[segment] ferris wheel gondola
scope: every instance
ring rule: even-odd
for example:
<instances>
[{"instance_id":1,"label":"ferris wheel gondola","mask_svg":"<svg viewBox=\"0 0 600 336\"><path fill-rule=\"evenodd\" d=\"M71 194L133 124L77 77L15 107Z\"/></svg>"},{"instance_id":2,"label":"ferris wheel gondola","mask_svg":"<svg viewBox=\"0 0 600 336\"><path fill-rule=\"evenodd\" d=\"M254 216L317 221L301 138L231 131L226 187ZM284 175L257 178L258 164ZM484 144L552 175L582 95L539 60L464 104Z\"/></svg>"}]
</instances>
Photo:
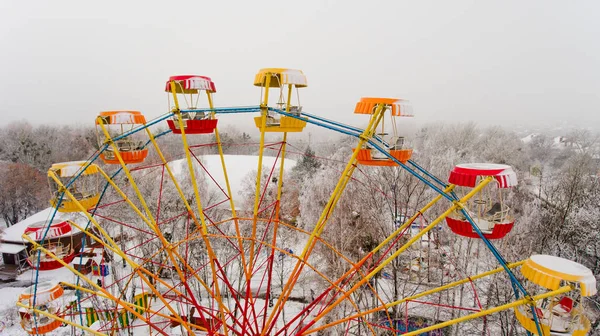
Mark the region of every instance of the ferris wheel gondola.
<instances>
[{"instance_id":1,"label":"ferris wheel gondola","mask_svg":"<svg viewBox=\"0 0 600 336\"><path fill-rule=\"evenodd\" d=\"M119 160L115 152L115 147L124 162L130 164L143 162L146 158L148 154L148 149L144 147L144 142L138 134L130 134L134 127L146 124L145 117L138 111L107 111L100 113L96 120L98 139L100 146L116 138L114 145L109 143L105 150L100 153L101 159L108 164L120 164Z\"/></svg>"},{"instance_id":2,"label":"ferris wheel gondola","mask_svg":"<svg viewBox=\"0 0 600 336\"><path fill-rule=\"evenodd\" d=\"M76 252L74 246L72 230L72 226L70 221L57 221L47 224L44 222L37 222L30 225L25 230L24 235L29 235L33 241L42 241L41 246L46 250L53 254L64 263L69 264L75 257ZM37 249L32 249L26 261L32 268L44 271L62 268L63 264L53 258L48 254Z\"/></svg>"},{"instance_id":3,"label":"ferris wheel gondola","mask_svg":"<svg viewBox=\"0 0 600 336\"><path fill-rule=\"evenodd\" d=\"M582 297L594 296L597 292L595 276L590 269L578 263L563 258L546 255L533 255L522 265L521 272L526 279L537 286L552 290L558 290L561 286L572 287L571 291L536 303L534 311L541 325L543 335L558 335L581 336L587 335L591 327L590 323L581 304ZM526 330L534 334L538 335L532 311L526 306L515 307L515 314L517 319Z\"/></svg>"},{"instance_id":4,"label":"ferris wheel gondola","mask_svg":"<svg viewBox=\"0 0 600 336\"><path fill-rule=\"evenodd\" d=\"M483 179L491 176L496 182L488 184L477 196L466 203L466 211L487 239L499 239L505 237L512 229L515 223L511 208L507 205L506 191L517 185L517 176L513 169L508 165L484 163L458 164L450 173L449 182L457 186L455 190L460 195L464 195L473 188ZM472 238L479 238L479 236L473 229L470 222L458 209L445 218L450 229L455 233L462 236Z\"/></svg>"},{"instance_id":5,"label":"ferris wheel gondola","mask_svg":"<svg viewBox=\"0 0 600 336\"><path fill-rule=\"evenodd\" d=\"M212 94L216 92L216 88L214 83L210 77L194 75L181 75L177 76L171 76L166 83L165 90L168 94L170 111L175 113L172 119L167 120L169 127L174 134L181 134L181 129L179 123L179 116L182 120L184 129L186 134L208 134L213 133L217 125L218 120L214 118L214 114L201 111L197 111L200 98L201 93L205 92L207 96L209 107L212 108ZM180 112L180 103L184 101L186 110ZM174 98L174 106L171 106L170 96Z\"/></svg>"},{"instance_id":6,"label":"ferris wheel gondola","mask_svg":"<svg viewBox=\"0 0 600 336\"><path fill-rule=\"evenodd\" d=\"M32 335L43 335L55 330L62 325L62 321L50 317L42 313L44 313L61 316L65 315L60 312L61 308L58 299L62 297L64 293L63 288L58 283L50 282L42 282L33 285L25 289L19 296L19 303L29 308L20 307L19 312L22 328L28 333Z\"/></svg>"},{"instance_id":7,"label":"ferris wheel gondola","mask_svg":"<svg viewBox=\"0 0 600 336\"><path fill-rule=\"evenodd\" d=\"M384 149L391 156L402 163L406 163L411 157L413 149L405 148L405 138L399 133L397 123L399 118L408 117L413 117L412 107L407 100L392 98L362 98L356 105L354 113L374 115L378 106L381 106L383 115L379 132L373 140L379 147ZM382 152L366 143L359 151L357 158L359 164L371 166L397 166L397 163ZM388 129L386 129L386 118L388 121ZM387 133L390 128L391 134ZM385 117L389 114L388 118Z\"/></svg>"},{"instance_id":8,"label":"ferris wheel gondola","mask_svg":"<svg viewBox=\"0 0 600 336\"><path fill-rule=\"evenodd\" d=\"M46 234L46 239L50 239L59 237L68 233L72 231L72 227L69 221L54 220L53 222L49 224L44 221L36 222L31 224L25 229L24 234L30 235L36 241L41 241ZM45 233L47 229L47 233Z\"/></svg>"},{"instance_id":9,"label":"ferris wheel gondola","mask_svg":"<svg viewBox=\"0 0 600 336\"><path fill-rule=\"evenodd\" d=\"M75 199L85 210L96 206L100 198L100 193L98 187L99 169L97 165L88 163L84 161L76 161L72 162L56 163L51 166L48 172L50 190L52 196L49 203L60 212L76 212L81 211L76 202L62 195L62 190L57 182L55 178L59 180L63 185L69 185L67 190L72 194ZM76 179L71 181L74 177Z\"/></svg>"},{"instance_id":10,"label":"ferris wheel gondola","mask_svg":"<svg viewBox=\"0 0 600 336\"><path fill-rule=\"evenodd\" d=\"M254 85L261 87L261 107L262 113L266 119L264 130L266 132L301 132L306 125L306 121L286 115L280 116L271 110L269 104L269 95L271 88L279 88L279 93L276 105L277 109L291 115L300 116L302 111L298 89L307 87L307 78L301 70L278 68L264 68L257 73L254 80ZM263 131L263 116L254 118L256 127ZM296 90L296 103L292 100L294 87Z\"/></svg>"},{"instance_id":11,"label":"ferris wheel gondola","mask_svg":"<svg viewBox=\"0 0 600 336\"><path fill-rule=\"evenodd\" d=\"M28 258L26 259L28 264L34 269L42 271L46 271L58 269L63 267L63 264L42 251L38 257L38 250L32 250ZM76 253L73 247L72 241L67 246L60 242L52 243L46 243L42 244L42 247L54 255L64 263L69 264L75 257Z\"/></svg>"}]
</instances>

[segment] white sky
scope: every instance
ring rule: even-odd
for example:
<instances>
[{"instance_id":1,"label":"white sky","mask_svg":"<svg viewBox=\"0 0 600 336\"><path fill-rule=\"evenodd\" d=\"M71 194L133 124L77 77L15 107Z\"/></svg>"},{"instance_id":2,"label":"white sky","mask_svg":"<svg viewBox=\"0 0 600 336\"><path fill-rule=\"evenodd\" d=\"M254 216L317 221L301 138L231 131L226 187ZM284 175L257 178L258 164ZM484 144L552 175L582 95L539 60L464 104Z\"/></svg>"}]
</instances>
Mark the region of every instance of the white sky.
<instances>
[{"instance_id":1,"label":"white sky","mask_svg":"<svg viewBox=\"0 0 600 336\"><path fill-rule=\"evenodd\" d=\"M352 114L353 106L361 96L391 96L412 100L419 121L475 121L479 123L505 125L566 122L583 126L600 124L600 26L598 1L248 1L0 1L0 125L25 118L33 123L93 123L94 116L101 110L129 109L142 110L150 119L163 113L167 107L164 83L170 75L193 73L212 77L217 86L216 106L252 105L258 103L259 89L252 86L253 76L261 67L286 67L302 69L308 77L309 87L300 92L305 111L356 124L363 120Z\"/></svg>"}]
</instances>

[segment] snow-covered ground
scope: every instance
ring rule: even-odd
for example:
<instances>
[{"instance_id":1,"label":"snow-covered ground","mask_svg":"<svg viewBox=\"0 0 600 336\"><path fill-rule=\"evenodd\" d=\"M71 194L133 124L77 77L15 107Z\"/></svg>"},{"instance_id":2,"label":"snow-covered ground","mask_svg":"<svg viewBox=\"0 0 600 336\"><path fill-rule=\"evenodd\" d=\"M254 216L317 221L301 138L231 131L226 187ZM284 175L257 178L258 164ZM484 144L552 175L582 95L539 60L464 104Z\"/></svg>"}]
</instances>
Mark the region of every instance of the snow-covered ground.
<instances>
[{"instance_id":1,"label":"snow-covered ground","mask_svg":"<svg viewBox=\"0 0 600 336\"><path fill-rule=\"evenodd\" d=\"M15 304L20 294L26 287L5 287L0 290L3 299L0 303L0 321L4 321L4 328L0 335L28 335L20 326ZM18 277L19 285L28 286L37 278L39 282L46 281L63 281L71 283L76 283L76 277L68 269L63 268L57 270L40 272L28 271ZM288 319L298 314L305 305L301 303L289 301L285 306L285 313ZM251 290L257 295L260 287L260 293L264 294L266 287L262 280L262 272L257 272L261 274L252 277ZM269 314L272 310L264 299L256 298L253 304L257 313L264 312L265 305ZM296 259L285 257L283 261L284 278L287 279ZM152 309L168 316L169 312L159 300L153 300ZM70 335L71 327L62 327L47 335ZM191 306L179 304L171 305L179 312L188 312ZM133 272L128 265L126 268L114 267L120 273L117 277ZM148 328L134 328L134 335L148 335ZM231 310L235 310L235 301L231 298L227 298L223 301ZM62 304L66 305L69 300L75 300L71 291L66 291L71 294L62 298ZM199 303L209 308L210 304L206 298L206 293L202 293L204 300ZM174 328L169 333L175 335L182 333L180 328ZM302 290L298 289L293 295L303 296ZM167 291L166 287L160 285L156 287L162 291ZM156 318L153 322L160 321L165 324L164 319ZM101 277L89 277L93 281L97 281ZM241 299L240 304L245 307L246 301ZM220 280L221 289L226 285ZM114 260L117 265L121 264L120 260ZM132 325L141 325L139 321ZM88 306L90 301L81 306ZM233 269L230 274L237 273ZM262 260L267 256L263 253ZM282 320L279 327L283 326ZM135 278L139 283L139 277ZM200 317L196 311L196 316Z\"/></svg>"},{"instance_id":2,"label":"snow-covered ground","mask_svg":"<svg viewBox=\"0 0 600 336\"><path fill-rule=\"evenodd\" d=\"M232 197L235 203L240 205L243 200L240 193L242 191L243 181L250 172L258 170L258 156L246 155L224 155L225 166L227 170L227 174L231 189ZM212 190L218 190L218 186L224 189L226 188L225 177L221 160L219 155L204 155L200 157L203 166L210 175L203 171L203 176ZM169 163L175 175L179 176L188 169L186 159L180 159ZM269 156L263 156L262 165L270 169L277 158ZM285 159L284 166L284 170L288 171L296 165L296 161L291 159ZM280 161L278 159L276 169L278 169ZM216 184L212 181L211 176L216 182Z\"/></svg>"}]
</instances>

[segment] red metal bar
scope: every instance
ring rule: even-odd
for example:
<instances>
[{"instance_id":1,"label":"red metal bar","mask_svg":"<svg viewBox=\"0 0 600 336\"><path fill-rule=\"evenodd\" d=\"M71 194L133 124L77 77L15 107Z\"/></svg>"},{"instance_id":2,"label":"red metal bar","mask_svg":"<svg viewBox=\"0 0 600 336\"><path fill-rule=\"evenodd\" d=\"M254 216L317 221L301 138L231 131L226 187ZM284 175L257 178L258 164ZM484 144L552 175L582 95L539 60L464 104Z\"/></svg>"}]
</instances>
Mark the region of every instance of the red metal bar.
<instances>
[{"instance_id":1,"label":"red metal bar","mask_svg":"<svg viewBox=\"0 0 600 336\"><path fill-rule=\"evenodd\" d=\"M219 260L215 260L215 263L219 269L222 275L221 280L225 283L232 295L234 299L236 306L239 307L240 311L244 311L243 310L242 306L238 299L238 294L239 294L233 287L228 280L226 274L218 261ZM232 321L239 324L242 328L243 331L244 329L244 325L248 324L246 323L241 324L234 318L232 318ZM247 320L247 318L246 314L243 314L243 318Z\"/></svg>"},{"instance_id":2,"label":"red metal bar","mask_svg":"<svg viewBox=\"0 0 600 336\"><path fill-rule=\"evenodd\" d=\"M218 144L219 143L215 142L213 143L209 143L193 145L188 146L188 148L192 148L209 147L214 146Z\"/></svg>"},{"instance_id":3,"label":"red metal bar","mask_svg":"<svg viewBox=\"0 0 600 336\"><path fill-rule=\"evenodd\" d=\"M94 208L99 209L100 209L113 205L124 202L126 201L123 199L109 203L103 204L104 205L99 205Z\"/></svg>"},{"instance_id":4,"label":"red metal bar","mask_svg":"<svg viewBox=\"0 0 600 336\"><path fill-rule=\"evenodd\" d=\"M239 252L237 253L241 253L239 246L234 243L230 238L226 237L227 235L217 226L215 226L215 229L225 237L227 238L225 238L233 248L235 250Z\"/></svg>"},{"instance_id":5,"label":"red metal bar","mask_svg":"<svg viewBox=\"0 0 600 336\"><path fill-rule=\"evenodd\" d=\"M264 283L265 275L268 275L267 286L265 298L265 303L263 308L264 312L263 321L263 329L266 322L266 316L268 301L269 303L271 285L272 281L272 266L274 253L275 249L271 247L271 256L264 261L256 270L252 270L252 277L255 271L257 274L260 269L266 263L268 264L266 272L263 275L256 294L260 293L261 288L263 283ZM261 241L264 243L270 226L273 222L273 218L276 212L276 207L274 207L272 211L264 231ZM259 244L257 251L257 259L263 247L263 244ZM257 316L255 309L253 311L255 317L255 321L257 321L260 315L260 311ZM274 231L274 236L276 233ZM257 324L257 329L259 328Z\"/></svg>"},{"instance_id":6,"label":"red metal bar","mask_svg":"<svg viewBox=\"0 0 600 336\"><path fill-rule=\"evenodd\" d=\"M186 232L185 251L185 259L186 261L189 260L189 231L190 217L192 217L188 214L186 222ZM187 281L187 272L185 273L186 277L183 281Z\"/></svg>"},{"instance_id":7,"label":"red metal bar","mask_svg":"<svg viewBox=\"0 0 600 336\"><path fill-rule=\"evenodd\" d=\"M153 232L144 230L130 225L120 221L118 221L114 219L97 214L94 216L101 218L115 223L121 225L125 226L144 233L152 235L154 234Z\"/></svg>"},{"instance_id":8,"label":"red metal bar","mask_svg":"<svg viewBox=\"0 0 600 336\"><path fill-rule=\"evenodd\" d=\"M288 328L299 318L306 314L299 323L299 327L308 315L311 310L326 296L333 287L330 286L314 300L305 307L294 317L286 324L285 324L283 328L277 332L273 335L276 336L284 332ZM271 333L273 326L271 326L267 334ZM278 320L275 317L274 321Z\"/></svg>"},{"instance_id":9,"label":"red metal bar","mask_svg":"<svg viewBox=\"0 0 600 336\"><path fill-rule=\"evenodd\" d=\"M376 268L383 259L403 236L407 231L412 223L412 221L410 224L406 226L404 230L400 233L388 247L381 255L379 259L375 262L371 268L372 269Z\"/></svg>"},{"instance_id":10,"label":"red metal bar","mask_svg":"<svg viewBox=\"0 0 600 336\"><path fill-rule=\"evenodd\" d=\"M352 267L353 271L344 278L344 277L337 279L334 283L341 282L345 280L345 282L337 287L341 288L345 287L350 281L367 260L372 257L372 253L370 253L362 259ZM288 326L294 321L302 314L306 311L308 311L308 308L316 304L322 300L324 296L328 294L328 293L337 286L331 285L316 299L308 306L285 326ZM311 321L299 331L300 333L305 331L313 325L316 324L314 320ZM323 303L320 312L322 312L327 305L332 302L332 300L337 296L337 292L330 300L327 304ZM304 321L308 315L307 312L307 316L303 318L301 322L305 322Z\"/></svg>"},{"instance_id":11,"label":"red metal bar","mask_svg":"<svg viewBox=\"0 0 600 336\"><path fill-rule=\"evenodd\" d=\"M159 237L155 236L150 238L149 239L138 244L128 249L122 251L125 253L126 253L138 247L146 244L153 240L158 238Z\"/></svg>"},{"instance_id":12,"label":"red metal bar","mask_svg":"<svg viewBox=\"0 0 600 336\"><path fill-rule=\"evenodd\" d=\"M201 167L207 174L210 178L221 191L228 199L229 197L225 191L208 171L205 166L204 166L193 152L191 149L189 151Z\"/></svg>"},{"instance_id":13,"label":"red metal bar","mask_svg":"<svg viewBox=\"0 0 600 336\"><path fill-rule=\"evenodd\" d=\"M157 163L159 164L154 164L145 166L141 166L135 167L130 169L130 172L141 170L143 170L160 166L164 166L164 164L162 163Z\"/></svg>"},{"instance_id":14,"label":"red metal bar","mask_svg":"<svg viewBox=\"0 0 600 336\"><path fill-rule=\"evenodd\" d=\"M207 207L208 208L204 208L203 211L207 211L219 205L229 201L231 199L227 198L226 199L212 205Z\"/></svg>"},{"instance_id":15,"label":"red metal bar","mask_svg":"<svg viewBox=\"0 0 600 336\"><path fill-rule=\"evenodd\" d=\"M351 321L350 319L346 325L345 333L344 334L345 336L348 335Z\"/></svg>"},{"instance_id":16,"label":"red metal bar","mask_svg":"<svg viewBox=\"0 0 600 336\"><path fill-rule=\"evenodd\" d=\"M159 223L157 223L158 226L163 225L178 218L183 216L184 215L188 214L190 213L186 210L187 211L182 212Z\"/></svg>"},{"instance_id":17,"label":"red metal bar","mask_svg":"<svg viewBox=\"0 0 600 336\"><path fill-rule=\"evenodd\" d=\"M276 205L277 203L277 201L275 201L271 203L266 206L262 209L260 209L257 213L257 215L262 213L263 212Z\"/></svg>"},{"instance_id":18,"label":"red metal bar","mask_svg":"<svg viewBox=\"0 0 600 336\"><path fill-rule=\"evenodd\" d=\"M262 244L259 244L256 255L258 256L262 250L263 244L265 241L266 236L271 224L272 222L273 224L273 216L274 218L276 208L273 208L273 209L270 216L264 231L263 235L261 239ZM254 270L251 270L251 272L254 272ZM258 271L259 267L257 270Z\"/></svg>"},{"instance_id":19,"label":"red metal bar","mask_svg":"<svg viewBox=\"0 0 600 336\"><path fill-rule=\"evenodd\" d=\"M273 173L280 155L283 146L281 145L279 149L278 153L275 159L264 187L263 190L261 197L259 201L258 206L259 207L262 202L268 186L271 180L272 176Z\"/></svg>"}]
</instances>

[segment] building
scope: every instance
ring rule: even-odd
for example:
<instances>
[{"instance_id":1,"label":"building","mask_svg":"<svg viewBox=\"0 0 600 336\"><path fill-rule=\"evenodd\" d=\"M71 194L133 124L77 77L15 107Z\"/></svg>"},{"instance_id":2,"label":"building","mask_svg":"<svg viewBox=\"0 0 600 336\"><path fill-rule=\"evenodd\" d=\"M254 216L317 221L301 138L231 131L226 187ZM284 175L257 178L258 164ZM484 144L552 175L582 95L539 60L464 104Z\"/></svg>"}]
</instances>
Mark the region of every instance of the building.
<instances>
[{"instance_id":1,"label":"building","mask_svg":"<svg viewBox=\"0 0 600 336\"><path fill-rule=\"evenodd\" d=\"M22 236L28 230L37 229L44 230L55 208L47 208L7 228L0 237L0 250L4 265L0 266L0 279L7 280L15 279L21 273L30 267L26 261L32 249L32 244L28 243ZM71 227L68 233L58 235L54 238L50 239L46 239L45 243L60 244L65 246L69 246L75 251L80 251L83 239L87 237L75 227ZM63 213L57 212L53 221L52 225L69 220L84 228L88 222L87 218L81 213ZM43 234L30 234L33 240L40 241ZM85 243L87 244L91 243L89 239Z\"/></svg>"},{"instance_id":2,"label":"building","mask_svg":"<svg viewBox=\"0 0 600 336\"><path fill-rule=\"evenodd\" d=\"M107 255L102 246L98 244L90 246L86 245L86 248L81 252L79 256L75 257L72 263L73 267L82 274L86 275L93 272L98 274L93 275L101 275L104 273L99 270L101 269L107 271L105 263L108 260Z\"/></svg>"}]
</instances>

